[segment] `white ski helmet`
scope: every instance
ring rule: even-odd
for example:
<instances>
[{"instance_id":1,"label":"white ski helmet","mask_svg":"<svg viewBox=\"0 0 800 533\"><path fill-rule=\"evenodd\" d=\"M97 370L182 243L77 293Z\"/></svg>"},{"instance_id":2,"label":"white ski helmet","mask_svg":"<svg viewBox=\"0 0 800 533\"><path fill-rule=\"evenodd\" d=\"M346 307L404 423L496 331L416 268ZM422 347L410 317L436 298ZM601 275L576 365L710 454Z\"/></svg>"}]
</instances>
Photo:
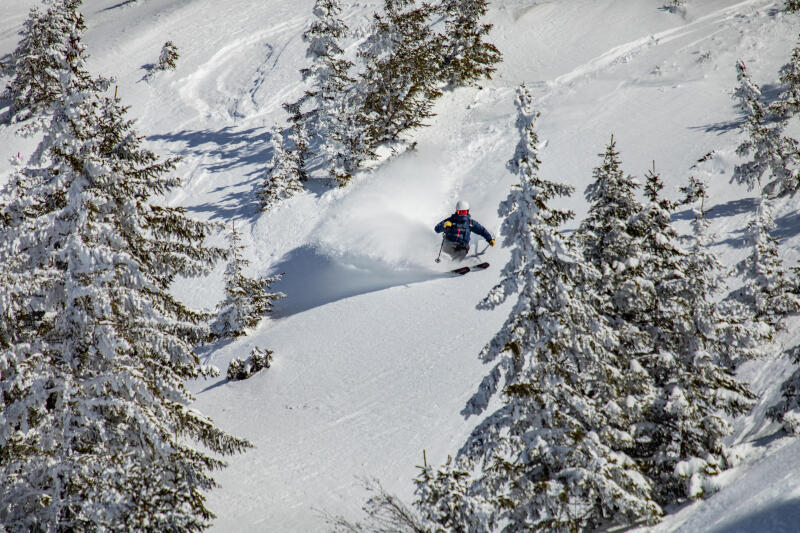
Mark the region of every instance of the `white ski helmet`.
<instances>
[{"instance_id":1,"label":"white ski helmet","mask_svg":"<svg viewBox=\"0 0 800 533\"><path fill-rule=\"evenodd\" d=\"M459 200L456 205L456 212L463 211L469 211L469 203L463 200Z\"/></svg>"}]
</instances>

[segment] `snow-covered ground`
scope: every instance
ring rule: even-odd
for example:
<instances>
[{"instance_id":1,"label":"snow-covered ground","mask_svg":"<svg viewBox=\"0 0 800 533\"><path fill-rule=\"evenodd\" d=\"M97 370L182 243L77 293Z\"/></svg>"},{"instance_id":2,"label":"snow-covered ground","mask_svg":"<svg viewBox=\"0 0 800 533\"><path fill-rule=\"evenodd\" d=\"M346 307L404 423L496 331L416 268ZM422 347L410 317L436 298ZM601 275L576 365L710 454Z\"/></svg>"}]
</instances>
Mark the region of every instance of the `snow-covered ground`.
<instances>
[{"instance_id":1,"label":"snow-covered ground","mask_svg":"<svg viewBox=\"0 0 800 533\"><path fill-rule=\"evenodd\" d=\"M92 71L115 77L118 91L154 151L185 157L179 169L185 185L166 200L206 219L238 222L254 274L285 273L284 280L272 287L287 293L274 314L247 337L203 350L204 360L221 368L256 345L276 351L273 367L247 381L230 383L220 379L193 384L198 408L232 434L250 439L256 446L216 476L222 486L208 496L217 517L213 531L323 531L322 511L356 517L364 496L359 477L378 477L387 489L411 500L414 476L425 452L429 462L440 463L456 450L477 421L458 414L485 372L476 355L502 324L508 307L489 312L474 309L496 280L509 251L494 248L484 255L494 265L487 271L450 279L434 261L440 241L431 227L450 212L457 198L469 199L474 217L495 234L501 224L496 211L513 180L505 168L516 143L512 94L521 81L532 87L538 106L543 176L573 184L578 192L568 203L581 217L586 208L582 193L612 133L628 173L642 175L654 163L673 192L692 174L709 180L717 254L730 266L747 253L740 240L747 216L754 206L751 192L729 183L741 121L732 99L736 59L743 59L768 98L775 93L778 67L786 61L800 29L800 17L782 12L783 0L687 0L685 7L671 13L657 0L494 0L488 18L494 27L491 37L506 59L491 82L446 94L436 105L437 118L416 134L418 146L340 191L315 188L262 215L255 194L270 155L269 129L286 120L281 105L303 91L298 71L306 62L302 31L312 17L313 0L85 0L83 10L88 28L86 39ZM788 361L774 358L748 363L741 372L763 396L758 408L737 422L731 441L741 463L721 476L722 490L708 499L672 511L654 531L778 532L800 531L800 441L786 437L763 417L792 368ZM222 293L222 264L210 278L181 280L174 291L194 307L212 309ZM795 198L780 202L776 214L784 258L792 265L800 255L800 225ZM34 0L4 0L0 6L0 59L15 48L19 29ZM0 183L8 179L10 155L30 153L36 140L17 137L11 127L0 126ZM181 55L177 70L144 78L166 40L174 41ZM352 27L368 23L376 0L346 1L345 18ZM800 337L791 323L779 343L791 347ZM716 158L693 169L695 161L714 149Z\"/></svg>"}]
</instances>

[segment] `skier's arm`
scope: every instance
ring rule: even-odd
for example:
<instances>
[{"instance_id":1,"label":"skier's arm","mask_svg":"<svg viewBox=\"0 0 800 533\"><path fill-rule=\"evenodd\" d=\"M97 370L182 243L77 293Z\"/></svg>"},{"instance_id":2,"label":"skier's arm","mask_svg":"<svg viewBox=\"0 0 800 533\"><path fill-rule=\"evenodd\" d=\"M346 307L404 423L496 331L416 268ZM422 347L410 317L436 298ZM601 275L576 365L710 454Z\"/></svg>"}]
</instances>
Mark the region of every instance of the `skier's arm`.
<instances>
[{"instance_id":1,"label":"skier's arm","mask_svg":"<svg viewBox=\"0 0 800 533\"><path fill-rule=\"evenodd\" d=\"M445 230L444 229L444 223L450 221L449 216L448 218L443 220L434 227L436 233L440 233Z\"/></svg>"},{"instance_id":2,"label":"skier's arm","mask_svg":"<svg viewBox=\"0 0 800 533\"><path fill-rule=\"evenodd\" d=\"M482 225L475 221L471 219L471 230L485 238L487 242L493 241L493 237L491 235Z\"/></svg>"}]
</instances>

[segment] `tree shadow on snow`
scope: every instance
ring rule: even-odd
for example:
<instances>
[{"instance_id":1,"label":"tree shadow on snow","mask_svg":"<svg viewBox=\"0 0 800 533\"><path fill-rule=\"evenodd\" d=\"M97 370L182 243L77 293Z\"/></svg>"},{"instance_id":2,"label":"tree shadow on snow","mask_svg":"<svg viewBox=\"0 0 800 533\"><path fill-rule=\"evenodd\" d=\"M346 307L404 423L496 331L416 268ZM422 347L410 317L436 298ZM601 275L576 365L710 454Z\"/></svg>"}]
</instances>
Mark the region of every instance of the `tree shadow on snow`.
<instances>
[{"instance_id":1,"label":"tree shadow on snow","mask_svg":"<svg viewBox=\"0 0 800 533\"><path fill-rule=\"evenodd\" d=\"M724 204L714 205L706 215L707 219L715 219L729 217L752 212L756 209L758 202L757 198L745 198L727 202ZM671 218L673 222L678 221L689 221L693 220L695 216L692 209L687 209L673 214Z\"/></svg>"},{"instance_id":2,"label":"tree shadow on snow","mask_svg":"<svg viewBox=\"0 0 800 533\"><path fill-rule=\"evenodd\" d=\"M759 533L763 532L778 533L797 533L800 522L800 499L796 499L775 503L769 506L755 511L742 517L727 521L707 531L710 533Z\"/></svg>"},{"instance_id":3,"label":"tree shadow on snow","mask_svg":"<svg viewBox=\"0 0 800 533\"><path fill-rule=\"evenodd\" d=\"M800 234L800 213L796 212L793 212L775 219L776 228L772 233L773 236L781 240L793 237Z\"/></svg>"},{"instance_id":4,"label":"tree shadow on snow","mask_svg":"<svg viewBox=\"0 0 800 533\"><path fill-rule=\"evenodd\" d=\"M189 211L209 214L210 220L218 219L229 220L236 217L243 217L253 220L261 212L256 190L273 155L270 130L263 128L240 129L235 127L227 126L219 130L188 131L150 136L148 140L182 144L186 152L214 161L203 168L212 180L215 173L229 171L245 167L256 167L244 173L245 181L227 184L210 189L210 193L226 193L222 198L186 207Z\"/></svg>"},{"instance_id":5,"label":"tree shadow on snow","mask_svg":"<svg viewBox=\"0 0 800 533\"><path fill-rule=\"evenodd\" d=\"M100 11L101 12L111 11L112 10L129 5L135 4L139 1L137 0L124 0L116 4L105 8Z\"/></svg>"},{"instance_id":6,"label":"tree shadow on snow","mask_svg":"<svg viewBox=\"0 0 800 533\"><path fill-rule=\"evenodd\" d=\"M701 130L710 133L716 132L720 135L724 134L730 131L737 130L743 127L746 122L746 117L739 111L739 116L733 120L697 126L692 126L688 129L697 130ZM766 84L761 87L761 96L760 101L766 106L777 100L780 93L784 87L779 84ZM767 122L774 122L774 117Z\"/></svg>"},{"instance_id":7,"label":"tree shadow on snow","mask_svg":"<svg viewBox=\"0 0 800 533\"><path fill-rule=\"evenodd\" d=\"M250 171L246 175L261 175L272 157L271 134L268 128L257 128L241 129L230 125L218 130L201 130L191 131L185 130L175 133L148 136L148 140L162 141L170 143L180 143L187 147L185 151L197 155L204 156L217 161L206 167L209 172L217 172L228 171L247 166L256 165L259 169Z\"/></svg>"},{"instance_id":8,"label":"tree shadow on snow","mask_svg":"<svg viewBox=\"0 0 800 533\"><path fill-rule=\"evenodd\" d=\"M208 214L210 219L218 219L229 220L236 217L242 217L253 220L260 214L261 210L258 194L263 179L273 156L272 135L270 128L255 128L243 129L227 126L219 130L183 131L176 133L149 136L148 140L182 144L183 149L175 152L186 152L212 160L211 164L203 166L203 170L212 176L218 172L224 172L246 167L256 167L243 173L246 180L209 189L211 193L227 192L222 199L186 207L190 211ZM332 189L328 179L312 178L303 184L306 191L318 196ZM291 130L287 128L280 133L284 138L288 136ZM314 171L313 165L308 171Z\"/></svg>"},{"instance_id":9,"label":"tree shadow on snow","mask_svg":"<svg viewBox=\"0 0 800 533\"><path fill-rule=\"evenodd\" d=\"M766 447L770 445L774 442L787 437L788 435L786 431L782 428L768 435L759 438L752 441L752 444L757 447Z\"/></svg>"},{"instance_id":10,"label":"tree shadow on snow","mask_svg":"<svg viewBox=\"0 0 800 533\"><path fill-rule=\"evenodd\" d=\"M377 261L359 257L345 258L334 258L321 254L311 246L302 246L286 254L271 270L270 275L285 273L284 278L273 284L270 289L286 293L287 297L276 302L271 315L275 318L282 318L349 297L399 286L422 282L451 275L423 268L396 270Z\"/></svg>"},{"instance_id":11,"label":"tree shadow on snow","mask_svg":"<svg viewBox=\"0 0 800 533\"><path fill-rule=\"evenodd\" d=\"M156 72L156 63L148 63L141 66L140 69L144 71L145 73L139 81L143 81L148 82L153 76Z\"/></svg>"},{"instance_id":12,"label":"tree shadow on snow","mask_svg":"<svg viewBox=\"0 0 800 533\"><path fill-rule=\"evenodd\" d=\"M733 200L724 204L715 206L705 215L709 219L714 219L752 213L756 210L758 203L758 198L745 198L743 199ZM774 219L776 226L771 235L781 241L800 234L800 212L793 212ZM745 234L746 228L744 226L732 232L729 238L715 243L715 245L724 245L736 248L742 248L746 246ZM695 217L691 208L677 213L672 216L672 221L690 221Z\"/></svg>"},{"instance_id":13,"label":"tree shadow on snow","mask_svg":"<svg viewBox=\"0 0 800 533\"><path fill-rule=\"evenodd\" d=\"M228 221L235 219L246 220L253 223L261 213L261 209L256 190L261 178L253 178L241 183L233 184L229 186L216 187L212 192L218 192L227 191L224 197L218 200L186 206L186 210L190 212L208 214L209 220ZM247 187L242 187L243 183Z\"/></svg>"}]
</instances>

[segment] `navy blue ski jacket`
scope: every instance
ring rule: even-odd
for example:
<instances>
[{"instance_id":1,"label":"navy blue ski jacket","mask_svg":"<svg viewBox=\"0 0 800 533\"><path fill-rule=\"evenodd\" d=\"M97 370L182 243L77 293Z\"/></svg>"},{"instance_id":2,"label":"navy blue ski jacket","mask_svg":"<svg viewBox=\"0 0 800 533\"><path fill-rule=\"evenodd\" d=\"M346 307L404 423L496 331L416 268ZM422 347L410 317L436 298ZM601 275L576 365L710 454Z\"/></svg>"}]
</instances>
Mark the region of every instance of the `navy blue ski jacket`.
<instances>
[{"instance_id":1,"label":"navy blue ski jacket","mask_svg":"<svg viewBox=\"0 0 800 533\"><path fill-rule=\"evenodd\" d=\"M490 233L481 225L477 222L471 219L470 215L459 215L455 213L443 220L435 226L435 232L438 233L445 231L445 239L453 243L469 245L472 230L489 241L493 239ZM450 221L453 225L445 230L443 226L446 221Z\"/></svg>"}]
</instances>

